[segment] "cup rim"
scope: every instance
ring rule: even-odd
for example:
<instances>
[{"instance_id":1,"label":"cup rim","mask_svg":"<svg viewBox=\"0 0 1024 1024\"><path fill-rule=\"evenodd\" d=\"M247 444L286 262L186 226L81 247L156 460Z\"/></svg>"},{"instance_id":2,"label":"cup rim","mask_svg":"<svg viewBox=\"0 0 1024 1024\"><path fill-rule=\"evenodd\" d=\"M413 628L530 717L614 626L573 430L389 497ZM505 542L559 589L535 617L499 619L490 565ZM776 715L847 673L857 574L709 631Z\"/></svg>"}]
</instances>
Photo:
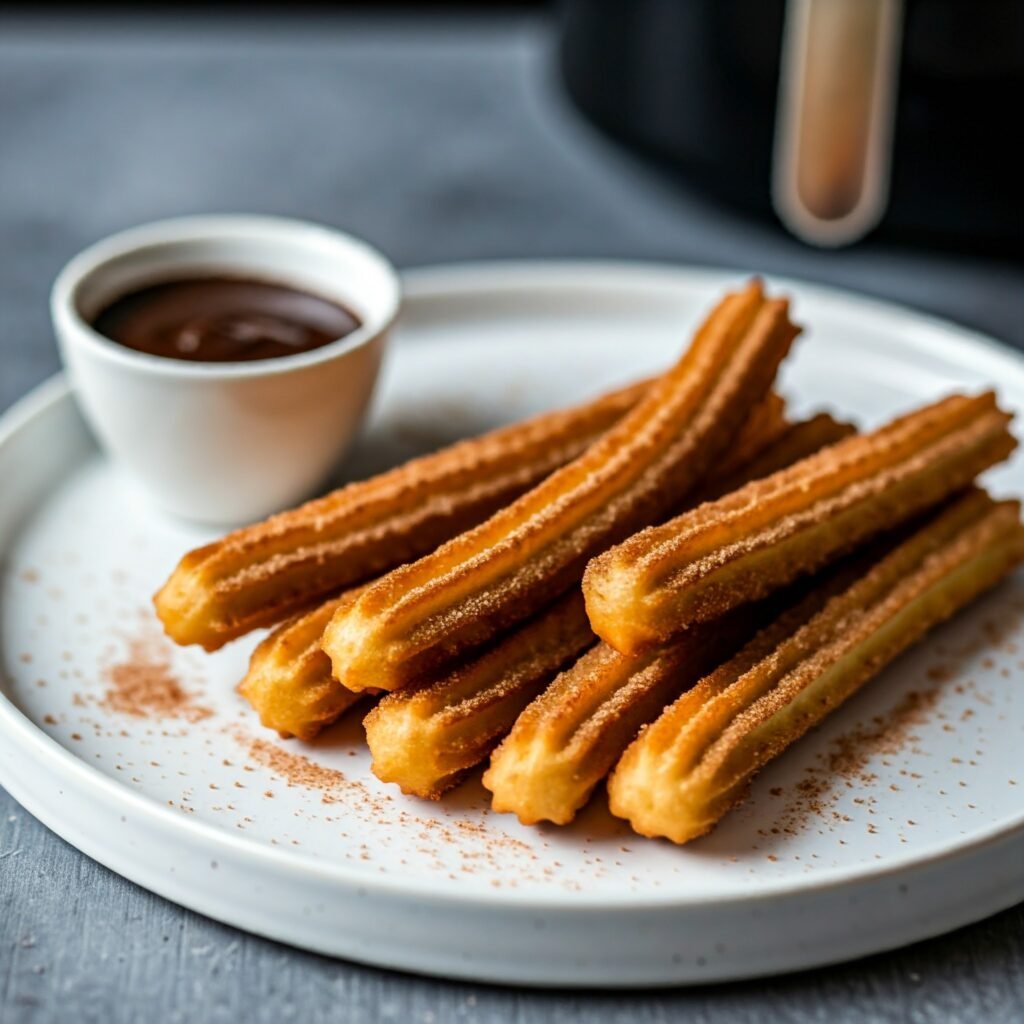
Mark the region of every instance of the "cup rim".
<instances>
[{"instance_id":1,"label":"cup rim","mask_svg":"<svg viewBox=\"0 0 1024 1024\"><path fill-rule=\"evenodd\" d=\"M50 294L50 310L61 344L67 336L110 363L164 377L215 379L219 380L287 374L328 362L371 344L390 328L398 314L401 292L397 270L383 254L368 243L341 230L315 222L279 216L231 213L225 214L183 216L159 220L122 230L92 243L69 260L55 278ZM384 284L384 296L361 315L360 327L343 337L306 352L260 360L213 362L181 360L150 354L123 346L99 333L79 312L78 292L84 281L111 262L129 257L134 251L189 241L200 242L224 239L267 242L279 239L324 246L334 245L365 262L379 274Z\"/></svg>"}]
</instances>

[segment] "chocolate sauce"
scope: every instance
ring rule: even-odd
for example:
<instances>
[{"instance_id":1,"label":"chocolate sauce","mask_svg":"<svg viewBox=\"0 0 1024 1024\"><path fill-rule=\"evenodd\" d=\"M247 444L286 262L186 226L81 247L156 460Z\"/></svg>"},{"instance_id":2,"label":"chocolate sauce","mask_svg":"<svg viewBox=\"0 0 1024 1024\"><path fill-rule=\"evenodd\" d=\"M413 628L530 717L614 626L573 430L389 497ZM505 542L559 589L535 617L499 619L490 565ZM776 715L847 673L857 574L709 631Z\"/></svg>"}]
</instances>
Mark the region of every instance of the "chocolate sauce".
<instances>
[{"instance_id":1,"label":"chocolate sauce","mask_svg":"<svg viewBox=\"0 0 1024 1024\"><path fill-rule=\"evenodd\" d=\"M203 277L173 280L150 285L115 299L94 318L93 327L106 337L126 347L152 355L183 360L206 362L234 362L278 358L313 350L345 336L361 326L354 314L333 301L281 284L262 280L224 277Z\"/></svg>"}]
</instances>

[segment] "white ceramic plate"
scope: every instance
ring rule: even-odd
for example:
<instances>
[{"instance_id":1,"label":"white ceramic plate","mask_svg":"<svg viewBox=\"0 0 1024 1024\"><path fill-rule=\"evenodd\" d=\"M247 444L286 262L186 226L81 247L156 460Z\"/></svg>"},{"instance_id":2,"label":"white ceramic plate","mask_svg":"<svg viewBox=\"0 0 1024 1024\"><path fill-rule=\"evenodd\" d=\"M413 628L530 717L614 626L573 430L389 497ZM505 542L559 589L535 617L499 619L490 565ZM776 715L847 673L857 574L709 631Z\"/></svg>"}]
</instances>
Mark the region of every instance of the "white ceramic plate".
<instances>
[{"instance_id":1,"label":"white ceramic plate","mask_svg":"<svg viewBox=\"0 0 1024 1024\"><path fill-rule=\"evenodd\" d=\"M573 828L529 828L489 813L477 778L437 805L404 798L371 777L357 716L306 746L267 735L234 691L252 645L247 639L214 656L174 649L161 638L148 599L182 552L210 536L156 514L96 448L59 379L7 412L0 430L0 556L4 560L0 600L0 780L34 815L86 853L158 894L228 923L310 949L382 965L473 979L559 985L647 985L728 979L801 968L890 948L976 920L1024 898L1024 725L1022 584L1012 581L905 657L763 774L747 803L711 836L682 849L636 837L609 816L601 793ZM736 277L726 274L643 266L522 264L410 273L407 302L371 428L347 472L356 477L461 435L584 396L664 366L677 355L696 319ZM1024 370L1018 357L968 332L896 308L793 282L776 282L796 295L796 317L811 326L786 369L784 387L796 409L832 406L867 424L953 389L997 384L1007 406L1024 409ZM991 477L997 490L1024 492L1024 470L1019 460Z\"/></svg>"}]
</instances>

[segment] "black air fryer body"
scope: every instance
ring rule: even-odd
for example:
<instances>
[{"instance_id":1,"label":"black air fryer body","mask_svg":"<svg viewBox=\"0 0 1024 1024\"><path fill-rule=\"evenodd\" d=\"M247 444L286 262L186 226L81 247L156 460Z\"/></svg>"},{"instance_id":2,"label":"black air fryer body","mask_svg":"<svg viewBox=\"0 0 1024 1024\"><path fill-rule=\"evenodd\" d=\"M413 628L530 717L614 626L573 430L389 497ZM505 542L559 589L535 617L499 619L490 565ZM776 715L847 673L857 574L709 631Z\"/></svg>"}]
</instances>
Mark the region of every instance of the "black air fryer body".
<instances>
[{"instance_id":1,"label":"black air fryer body","mask_svg":"<svg viewBox=\"0 0 1024 1024\"><path fill-rule=\"evenodd\" d=\"M785 8L785 0L564 0L562 7L562 65L569 92L580 108L598 125L623 142L667 164L732 203L768 215L771 210L771 168ZM1018 0L909 0L905 3L889 203L883 228L998 246L1019 252L1024 221L1024 151L1018 139L1024 120L1024 4Z\"/></svg>"}]
</instances>

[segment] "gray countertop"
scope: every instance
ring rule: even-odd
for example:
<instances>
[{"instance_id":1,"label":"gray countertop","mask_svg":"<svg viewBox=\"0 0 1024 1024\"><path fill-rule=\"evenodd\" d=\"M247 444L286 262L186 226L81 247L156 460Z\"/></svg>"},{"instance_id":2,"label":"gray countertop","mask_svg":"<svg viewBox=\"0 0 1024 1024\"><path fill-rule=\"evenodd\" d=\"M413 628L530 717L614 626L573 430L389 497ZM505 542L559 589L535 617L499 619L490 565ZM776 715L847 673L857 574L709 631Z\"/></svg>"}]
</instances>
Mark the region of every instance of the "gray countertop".
<instances>
[{"instance_id":1,"label":"gray countertop","mask_svg":"<svg viewBox=\"0 0 1024 1024\"><path fill-rule=\"evenodd\" d=\"M808 250L767 224L751 223L653 175L579 123L558 92L547 23L536 15L422 16L361 15L322 20L202 21L182 17L143 21L0 18L0 410L58 368L45 306L49 284L61 264L81 246L116 229L162 216L201 211L242 210L299 216L339 225L374 241L402 267L455 260L521 257L618 257L704 263L806 277L909 303L1024 347L1024 265L874 244L828 255ZM154 897L92 862L42 827L0 790L0 1021L310 1021L485 1022L850 1021L1021 1021L1024 1017L1024 906L940 939L866 961L770 981L648 994L536 993L421 979L319 958L234 931Z\"/></svg>"}]
</instances>

